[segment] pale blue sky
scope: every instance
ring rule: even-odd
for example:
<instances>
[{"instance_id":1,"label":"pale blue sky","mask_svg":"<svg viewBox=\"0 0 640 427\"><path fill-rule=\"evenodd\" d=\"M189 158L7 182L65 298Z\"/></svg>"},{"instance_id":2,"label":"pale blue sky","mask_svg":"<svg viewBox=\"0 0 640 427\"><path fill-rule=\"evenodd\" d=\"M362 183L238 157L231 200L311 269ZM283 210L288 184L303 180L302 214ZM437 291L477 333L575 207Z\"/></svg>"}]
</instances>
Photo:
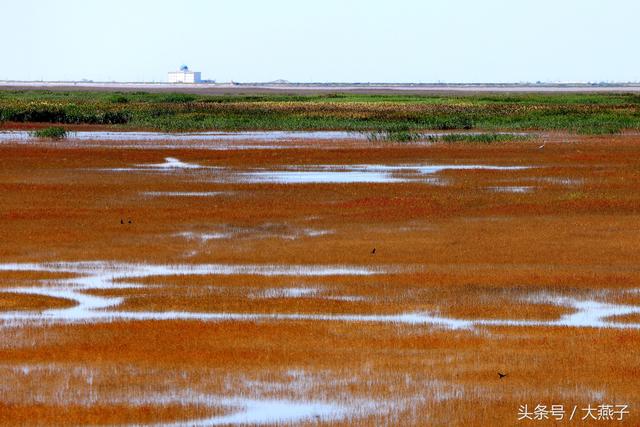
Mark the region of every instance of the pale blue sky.
<instances>
[{"instance_id":1,"label":"pale blue sky","mask_svg":"<svg viewBox=\"0 0 640 427\"><path fill-rule=\"evenodd\" d=\"M208 78L220 81L268 81L281 78L292 81L387 82L437 82L600 81L640 81L640 1L634 0L352 0L303 1L299 0L31 0L8 1L2 0L0 79L38 80L165 81L167 72L185 63Z\"/></svg>"}]
</instances>

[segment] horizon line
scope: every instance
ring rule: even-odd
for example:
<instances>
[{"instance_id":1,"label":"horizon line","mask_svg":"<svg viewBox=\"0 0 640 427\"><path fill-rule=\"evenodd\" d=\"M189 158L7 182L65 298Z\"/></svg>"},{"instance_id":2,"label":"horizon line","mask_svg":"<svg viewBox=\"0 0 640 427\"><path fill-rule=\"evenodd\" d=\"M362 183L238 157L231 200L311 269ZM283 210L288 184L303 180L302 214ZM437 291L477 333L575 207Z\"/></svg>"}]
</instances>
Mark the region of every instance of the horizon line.
<instances>
[{"instance_id":1,"label":"horizon line","mask_svg":"<svg viewBox=\"0 0 640 427\"><path fill-rule=\"evenodd\" d=\"M339 86L353 85L360 86L613 86L617 85L628 86L640 85L640 81L523 81L502 81L490 82L486 81L472 82L458 82L454 81L448 82L439 81L435 82L399 82L331 81L312 81L308 82L283 80L259 81L228 81L220 82L213 80L205 80L195 83L177 83L162 81L138 81L98 80L85 79L77 80L34 80L0 79L0 84L12 83L25 84L56 84L111 85L115 84L132 85L162 85L182 87L207 86L242 85L248 86L255 85L286 86L332 85Z\"/></svg>"}]
</instances>

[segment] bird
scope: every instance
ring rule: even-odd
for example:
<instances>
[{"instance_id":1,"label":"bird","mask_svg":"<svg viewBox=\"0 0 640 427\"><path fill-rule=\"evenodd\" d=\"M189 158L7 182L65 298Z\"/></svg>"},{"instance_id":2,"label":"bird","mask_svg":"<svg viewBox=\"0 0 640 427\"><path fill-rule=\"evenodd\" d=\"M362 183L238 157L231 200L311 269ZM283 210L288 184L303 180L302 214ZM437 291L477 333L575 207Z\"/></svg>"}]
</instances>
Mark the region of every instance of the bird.
<instances>
[{"instance_id":1,"label":"bird","mask_svg":"<svg viewBox=\"0 0 640 427\"><path fill-rule=\"evenodd\" d=\"M546 143L547 142L544 143L537 148L539 149L543 149L545 147Z\"/></svg>"},{"instance_id":2,"label":"bird","mask_svg":"<svg viewBox=\"0 0 640 427\"><path fill-rule=\"evenodd\" d=\"M123 224L124 224L124 223L123 219L120 219L120 223Z\"/></svg>"},{"instance_id":3,"label":"bird","mask_svg":"<svg viewBox=\"0 0 640 427\"><path fill-rule=\"evenodd\" d=\"M374 249L371 251L371 253L373 256L376 252L376 248L372 248Z\"/></svg>"},{"instance_id":4,"label":"bird","mask_svg":"<svg viewBox=\"0 0 640 427\"><path fill-rule=\"evenodd\" d=\"M127 223L132 224L132 221L130 220L127 221L129 222Z\"/></svg>"},{"instance_id":5,"label":"bird","mask_svg":"<svg viewBox=\"0 0 640 427\"><path fill-rule=\"evenodd\" d=\"M507 376L507 374L505 374L498 372L499 378L500 379L501 379Z\"/></svg>"}]
</instances>

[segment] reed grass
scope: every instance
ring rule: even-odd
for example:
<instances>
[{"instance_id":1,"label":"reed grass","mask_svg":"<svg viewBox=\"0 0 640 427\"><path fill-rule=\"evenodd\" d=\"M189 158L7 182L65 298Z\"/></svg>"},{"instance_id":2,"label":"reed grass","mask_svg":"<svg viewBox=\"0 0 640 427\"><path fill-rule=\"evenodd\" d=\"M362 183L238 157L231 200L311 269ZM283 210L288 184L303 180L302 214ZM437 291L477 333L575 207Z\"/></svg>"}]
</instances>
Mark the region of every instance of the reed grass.
<instances>
[{"instance_id":1,"label":"reed grass","mask_svg":"<svg viewBox=\"0 0 640 427\"><path fill-rule=\"evenodd\" d=\"M111 92L0 91L0 122L85 124L112 125L168 131L221 130L231 131L265 129L282 130L339 130L389 132L393 138L405 139L409 136L401 132L433 130L549 130L591 134L609 134L640 129L640 96L633 94L575 94L463 95L456 96L432 95L373 95L351 94L303 95L201 95L174 93Z\"/></svg>"}]
</instances>

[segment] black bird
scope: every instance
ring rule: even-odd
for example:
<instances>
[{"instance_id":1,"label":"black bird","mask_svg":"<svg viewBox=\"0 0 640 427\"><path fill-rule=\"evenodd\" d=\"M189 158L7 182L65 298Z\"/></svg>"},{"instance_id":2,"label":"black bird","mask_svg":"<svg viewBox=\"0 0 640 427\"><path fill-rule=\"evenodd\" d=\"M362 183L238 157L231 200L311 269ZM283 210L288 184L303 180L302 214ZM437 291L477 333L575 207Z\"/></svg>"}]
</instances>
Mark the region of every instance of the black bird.
<instances>
[{"instance_id":1,"label":"black bird","mask_svg":"<svg viewBox=\"0 0 640 427\"><path fill-rule=\"evenodd\" d=\"M127 223L132 224L132 221L130 220L127 221L129 222Z\"/></svg>"},{"instance_id":2,"label":"black bird","mask_svg":"<svg viewBox=\"0 0 640 427\"><path fill-rule=\"evenodd\" d=\"M124 223L123 219L120 219L120 223L123 224L124 224Z\"/></svg>"},{"instance_id":3,"label":"black bird","mask_svg":"<svg viewBox=\"0 0 640 427\"><path fill-rule=\"evenodd\" d=\"M505 374L498 372L499 378L500 379L501 379L507 376L507 374Z\"/></svg>"},{"instance_id":4,"label":"black bird","mask_svg":"<svg viewBox=\"0 0 640 427\"><path fill-rule=\"evenodd\" d=\"M373 250L371 252L372 255L376 253L376 248L373 248Z\"/></svg>"}]
</instances>

